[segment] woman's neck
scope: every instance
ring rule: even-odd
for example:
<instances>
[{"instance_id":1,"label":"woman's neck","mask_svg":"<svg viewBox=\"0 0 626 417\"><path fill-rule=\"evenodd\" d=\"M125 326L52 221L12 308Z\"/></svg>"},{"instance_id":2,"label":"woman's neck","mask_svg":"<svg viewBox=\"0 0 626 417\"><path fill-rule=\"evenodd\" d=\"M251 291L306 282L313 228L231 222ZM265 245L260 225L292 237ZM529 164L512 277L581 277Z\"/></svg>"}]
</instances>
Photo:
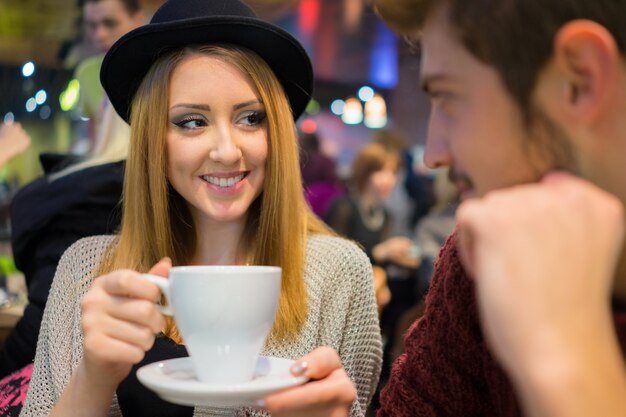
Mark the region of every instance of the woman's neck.
<instances>
[{"instance_id":1,"label":"woman's neck","mask_svg":"<svg viewBox=\"0 0 626 417\"><path fill-rule=\"evenodd\" d=\"M230 265L245 264L248 253L248 248L243 239L245 226L245 222L234 222L228 223L212 222L205 224L201 222L196 222L197 226L197 244L194 256L191 261L192 264L203 265Z\"/></svg>"}]
</instances>

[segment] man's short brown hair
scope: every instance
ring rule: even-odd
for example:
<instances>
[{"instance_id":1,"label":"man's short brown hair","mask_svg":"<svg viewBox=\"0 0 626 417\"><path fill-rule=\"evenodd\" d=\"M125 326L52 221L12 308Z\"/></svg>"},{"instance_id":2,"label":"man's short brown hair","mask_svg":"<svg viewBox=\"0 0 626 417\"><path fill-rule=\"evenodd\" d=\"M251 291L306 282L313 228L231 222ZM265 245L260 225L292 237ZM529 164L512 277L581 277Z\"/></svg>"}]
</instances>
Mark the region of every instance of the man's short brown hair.
<instances>
[{"instance_id":1,"label":"man's short brown hair","mask_svg":"<svg viewBox=\"0 0 626 417\"><path fill-rule=\"evenodd\" d=\"M139 0L116 0L121 3L127 11L130 16L134 15L141 10L141 6ZM92 3L96 3L102 0L84 0L83 4Z\"/></svg>"},{"instance_id":2,"label":"man's short brown hair","mask_svg":"<svg viewBox=\"0 0 626 417\"><path fill-rule=\"evenodd\" d=\"M528 118L530 112L530 98L539 73L552 54L554 37L561 26L572 20L585 19L597 22L606 28L614 37L622 54L626 54L626 0L374 0L375 7L383 19L394 29L405 34L415 33L420 30L426 19L435 8L446 7L450 21L467 50L480 60L497 70L510 93Z\"/></svg>"}]
</instances>

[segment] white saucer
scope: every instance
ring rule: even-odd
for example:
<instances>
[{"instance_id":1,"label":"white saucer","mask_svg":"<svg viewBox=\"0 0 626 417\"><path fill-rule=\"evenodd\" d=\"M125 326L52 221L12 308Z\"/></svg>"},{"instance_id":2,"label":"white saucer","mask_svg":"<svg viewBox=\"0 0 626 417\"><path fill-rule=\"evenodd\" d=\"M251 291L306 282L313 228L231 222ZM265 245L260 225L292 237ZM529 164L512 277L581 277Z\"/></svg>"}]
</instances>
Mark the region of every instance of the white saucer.
<instances>
[{"instance_id":1,"label":"white saucer","mask_svg":"<svg viewBox=\"0 0 626 417\"><path fill-rule=\"evenodd\" d=\"M141 367L137 372L137 378L143 385L152 390L162 399L172 403L183 405L192 405L230 407L236 407L253 405L257 400L261 399L270 393L306 382L307 377L293 377L288 369L295 361L287 359L262 356L258 358L254 378L250 381L238 384L220 385L203 383L197 380L189 357L180 358L157 362Z\"/></svg>"}]
</instances>

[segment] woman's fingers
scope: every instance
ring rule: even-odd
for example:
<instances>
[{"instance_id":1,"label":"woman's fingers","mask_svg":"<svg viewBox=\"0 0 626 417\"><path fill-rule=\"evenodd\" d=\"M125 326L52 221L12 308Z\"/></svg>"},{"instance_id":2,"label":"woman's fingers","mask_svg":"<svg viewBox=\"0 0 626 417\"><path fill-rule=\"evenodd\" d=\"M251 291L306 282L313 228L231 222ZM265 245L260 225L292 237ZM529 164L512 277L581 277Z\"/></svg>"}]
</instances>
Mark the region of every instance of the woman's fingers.
<instances>
[{"instance_id":1,"label":"woman's fingers","mask_svg":"<svg viewBox=\"0 0 626 417\"><path fill-rule=\"evenodd\" d=\"M264 407L275 416L345 416L349 411L352 403L356 398L356 389L343 368L338 353L328 347L320 347L298 360L292 367L292 373L298 376L303 375L313 379L309 383L268 396L264 401Z\"/></svg>"},{"instance_id":2,"label":"woman's fingers","mask_svg":"<svg viewBox=\"0 0 626 417\"><path fill-rule=\"evenodd\" d=\"M321 379L331 374L334 370L343 368L339 356L335 350L329 347L323 346L316 349L301 358L294 363L291 368L292 373L297 376L305 376L312 379Z\"/></svg>"},{"instance_id":3,"label":"woman's fingers","mask_svg":"<svg viewBox=\"0 0 626 417\"><path fill-rule=\"evenodd\" d=\"M85 316L83 323L83 327L85 334L102 334L103 336L122 341L138 347L145 351L151 348L154 342L155 335L161 328L154 329L157 327L117 318L109 315L99 314L101 315L91 314Z\"/></svg>"},{"instance_id":4,"label":"woman's fingers","mask_svg":"<svg viewBox=\"0 0 626 417\"><path fill-rule=\"evenodd\" d=\"M151 268L149 272L150 274L159 275L165 277L169 276L169 271L172 266L172 262L170 258L168 257L164 257L156 264Z\"/></svg>"},{"instance_id":5,"label":"woman's fingers","mask_svg":"<svg viewBox=\"0 0 626 417\"><path fill-rule=\"evenodd\" d=\"M129 270L118 270L97 278L81 301L81 324L84 335L85 361L89 372L106 381L117 383L127 375L132 365L139 362L154 343L156 333L163 329L165 322L155 303L162 297L158 287L145 279L137 272ZM151 268L151 273L167 274L171 265L170 259L164 259Z\"/></svg>"},{"instance_id":6,"label":"woman's fingers","mask_svg":"<svg viewBox=\"0 0 626 417\"><path fill-rule=\"evenodd\" d=\"M154 284L140 277L140 274L129 270L120 270L98 278L96 282L100 281L103 290L109 295L148 300L156 303L160 298L161 293L158 287Z\"/></svg>"}]
</instances>

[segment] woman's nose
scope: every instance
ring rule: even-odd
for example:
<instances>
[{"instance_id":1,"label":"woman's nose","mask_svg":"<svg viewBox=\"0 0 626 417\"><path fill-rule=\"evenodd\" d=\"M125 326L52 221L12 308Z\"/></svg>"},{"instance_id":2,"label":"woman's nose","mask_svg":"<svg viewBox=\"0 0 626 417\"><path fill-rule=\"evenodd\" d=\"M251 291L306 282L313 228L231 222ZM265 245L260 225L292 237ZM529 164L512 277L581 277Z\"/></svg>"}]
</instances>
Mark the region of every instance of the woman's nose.
<instances>
[{"instance_id":1,"label":"woman's nose","mask_svg":"<svg viewBox=\"0 0 626 417\"><path fill-rule=\"evenodd\" d=\"M242 157L242 152L237 142L235 135L228 129L220 129L217 138L215 138L215 143L211 150L209 155L211 159L224 165L232 165L240 161Z\"/></svg>"}]
</instances>

